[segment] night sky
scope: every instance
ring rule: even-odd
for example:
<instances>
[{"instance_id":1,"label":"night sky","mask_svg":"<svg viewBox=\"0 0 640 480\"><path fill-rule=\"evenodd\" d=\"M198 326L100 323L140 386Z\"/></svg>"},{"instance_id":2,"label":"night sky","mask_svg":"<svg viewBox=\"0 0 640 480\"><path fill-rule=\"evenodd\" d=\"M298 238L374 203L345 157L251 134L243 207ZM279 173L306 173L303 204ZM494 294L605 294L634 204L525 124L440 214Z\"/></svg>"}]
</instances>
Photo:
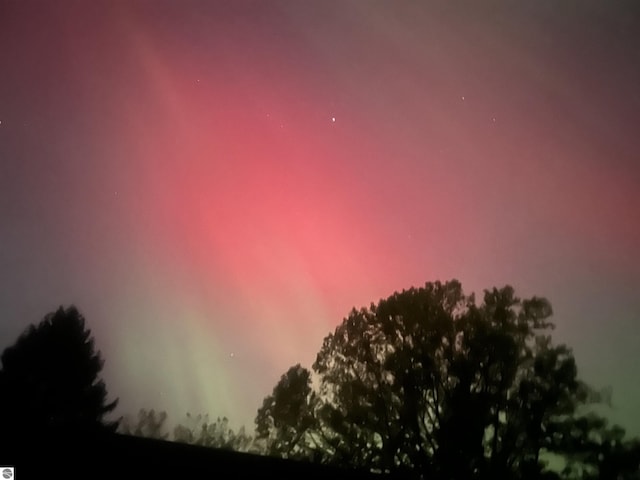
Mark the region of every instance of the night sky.
<instances>
[{"instance_id":1,"label":"night sky","mask_svg":"<svg viewBox=\"0 0 640 480\"><path fill-rule=\"evenodd\" d=\"M105 360L104 375L111 397L120 397L119 415L148 407L167 411L176 422L187 412L227 415L233 424L251 426L257 409L287 367L299 362L310 367L324 338L351 310L408 287L457 278L468 293L510 283L519 296L545 295L554 306L555 340L573 346L582 378L598 387L613 386L614 419L639 436L640 255L640 1L575 0L418 2L414 1L46 1L0 0L0 349L10 345L25 327L61 305L75 304L86 317Z\"/></svg>"}]
</instances>

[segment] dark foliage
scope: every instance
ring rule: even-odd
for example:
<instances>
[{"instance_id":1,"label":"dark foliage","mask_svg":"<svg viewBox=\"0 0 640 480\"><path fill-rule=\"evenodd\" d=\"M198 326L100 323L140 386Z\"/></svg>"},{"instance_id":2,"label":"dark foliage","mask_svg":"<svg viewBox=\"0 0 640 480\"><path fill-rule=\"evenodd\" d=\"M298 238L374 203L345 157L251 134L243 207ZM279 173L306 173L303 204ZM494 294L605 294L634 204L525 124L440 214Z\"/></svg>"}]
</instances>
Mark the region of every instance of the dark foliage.
<instances>
[{"instance_id":1,"label":"dark foliage","mask_svg":"<svg viewBox=\"0 0 640 480\"><path fill-rule=\"evenodd\" d=\"M256 437L262 443L261 448L267 454L287 458L308 458L310 451L306 446L307 439L305 433L314 425L314 417L312 407L315 400L311 386L311 376L309 371L298 364L292 367L283 375L270 396L264 399L263 405L258 412L256 420Z\"/></svg>"},{"instance_id":2,"label":"dark foliage","mask_svg":"<svg viewBox=\"0 0 640 480\"><path fill-rule=\"evenodd\" d=\"M256 415L257 440L267 442L267 453L284 457L303 458L420 478L460 480L498 478L518 480L549 478L629 478L638 471L638 445L623 441L624 432L588 410L590 405L603 401L603 396L578 379L575 359L567 345L554 345L548 332L554 327L548 320L553 310L545 298L518 299L510 287L485 291L483 304L477 306L474 296L465 295L458 281L438 282L400 292L367 308L353 311L333 333L326 337L311 372L298 365L287 371ZM563 473L548 468L549 455L554 453L566 467Z\"/></svg>"},{"instance_id":3,"label":"dark foliage","mask_svg":"<svg viewBox=\"0 0 640 480\"><path fill-rule=\"evenodd\" d=\"M223 450L227 450L239 452L250 452L253 440L251 436L247 435L243 426L237 431L230 427L228 418L224 417L218 417L214 420L210 420L207 414L200 414L193 416L187 412L186 424L178 424L173 430L173 441Z\"/></svg>"},{"instance_id":4,"label":"dark foliage","mask_svg":"<svg viewBox=\"0 0 640 480\"><path fill-rule=\"evenodd\" d=\"M120 419L118 428L118 432L123 434L154 439L159 439L163 440L168 439L169 435L165 424L167 419L167 413L163 411L157 412L153 409L140 409L136 419L132 419L129 415Z\"/></svg>"},{"instance_id":5,"label":"dark foliage","mask_svg":"<svg viewBox=\"0 0 640 480\"><path fill-rule=\"evenodd\" d=\"M0 424L3 432L13 438L27 440L45 436L77 435L107 430L114 431L118 423L105 421L105 416L115 408L117 401L108 402L105 384L99 377L103 364L100 353L95 351L91 331L85 327L85 319L74 306L46 315L39 325L28 327L13 346L8 347L2 354L2 369L0 373Z\"/></svg>"}]
</instances>

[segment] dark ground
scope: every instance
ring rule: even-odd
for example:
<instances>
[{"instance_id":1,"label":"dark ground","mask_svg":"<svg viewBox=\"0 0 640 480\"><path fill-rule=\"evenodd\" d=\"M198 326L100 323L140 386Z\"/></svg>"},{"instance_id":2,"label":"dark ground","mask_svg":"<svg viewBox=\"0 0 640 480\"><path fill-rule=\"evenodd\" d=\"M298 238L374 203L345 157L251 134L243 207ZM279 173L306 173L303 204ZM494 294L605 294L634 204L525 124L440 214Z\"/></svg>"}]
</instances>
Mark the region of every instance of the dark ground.
<instances>
[{"instance_id":1,"label":"dark ground","mask_svg":"<svg viewBox=\"0 0 640 480\"><path fill-rule=\"evenodd\" d=\"M305 480L334 479L374 480L388 477L359 471L347 470L250 454L218 450L172 442L140 438L118 434L106 434L82 439L46 438L24 442L11 442L3 439L3 447L0 452L0 465L15 466L15 480L57 478L107 479L130 478L159 479L201 479L300 478Z\"/></svg>"}]
</instances>

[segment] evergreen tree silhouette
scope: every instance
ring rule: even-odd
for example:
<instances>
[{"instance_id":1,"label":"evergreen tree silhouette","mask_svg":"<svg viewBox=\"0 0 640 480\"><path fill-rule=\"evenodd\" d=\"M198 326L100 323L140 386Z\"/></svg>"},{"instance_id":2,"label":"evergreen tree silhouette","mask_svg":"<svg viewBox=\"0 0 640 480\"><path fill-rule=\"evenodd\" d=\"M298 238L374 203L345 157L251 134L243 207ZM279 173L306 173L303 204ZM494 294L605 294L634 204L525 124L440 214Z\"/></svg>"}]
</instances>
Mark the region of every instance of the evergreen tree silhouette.
<instances>
[{"instance_id":1,"label":"evergreen tree silhouette","mask_svg":"<svg viewBox=\"0 0 640 480\"><path fill-rule=\"evenodd\" d=\"M2 365L0 372L0 425L5 439L9 436L17 440L37 439L45 435L78 435L107 431L115 431L118 423L106 421L104 417L116 407L117 400L108 403L106 385L99 377L103 364L100 353L95 351L91 331L85 327L85 318L72 306L66 309L60 307L57 311L47 314L38 325L28 327L13 345L5 349L1 357Z\"/></svg>"}]
</instances>

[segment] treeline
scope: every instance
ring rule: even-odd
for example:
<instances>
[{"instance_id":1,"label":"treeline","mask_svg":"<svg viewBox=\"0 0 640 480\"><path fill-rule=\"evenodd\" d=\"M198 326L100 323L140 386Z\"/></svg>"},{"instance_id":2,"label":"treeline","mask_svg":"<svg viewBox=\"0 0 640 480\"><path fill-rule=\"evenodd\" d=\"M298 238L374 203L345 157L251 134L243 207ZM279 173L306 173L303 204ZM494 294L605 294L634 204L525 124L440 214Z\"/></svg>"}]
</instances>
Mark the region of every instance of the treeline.
<instances>
[{"instance_id":1,"label":"treeline","mask_svg":"<svg viewBox=\"0 0 640 480\"><path fill-rule=\"evenodd\" d=\"M260 454L262 450L256 445L254 437L246 433L244 425L237 431L230 427L228 417L218 417L214 420L210 419L208 414L191 415L187 412L185 422L171 427L168 423L168 415L165 411L157 412L153 409L149 410L141 409L135 418L129 415L120 418L118 431L124 434L156 439L174 441L194 445L209 447L219 449Z\"/></svg>"},{"instance_id":2,"label":"treeline","mask_svg":"<svg viewBox=\"0 0 640 480\"><path fill-rule=\"evenodd\" d=\"M29 418L31 429L69 428L75 432L116 429L127 434L205 446L363 469L407 478L444 479L640 479L640 441L626 438L624 430L596 412L596 407L609 404L611 396L580 381L571 348L552 342L551 304L544 298L519 299L511 287L487 289L480 304L455 281L404 290L358 311L354 309L324 342L311 369L296 364L285 372L258 409L253 432L234 431L226 418L209 419L207 415L187 416L187 422L169 427L166 413L142 409L136 417L126 416L117 424L105 422L105 415L114 408L98 375L102 364L82 317L75 308L50 313L38 327L31 327L3 354L0 375L1 426L19 432L24 426L18 418Z\"/></svg>"}]
</instances>

